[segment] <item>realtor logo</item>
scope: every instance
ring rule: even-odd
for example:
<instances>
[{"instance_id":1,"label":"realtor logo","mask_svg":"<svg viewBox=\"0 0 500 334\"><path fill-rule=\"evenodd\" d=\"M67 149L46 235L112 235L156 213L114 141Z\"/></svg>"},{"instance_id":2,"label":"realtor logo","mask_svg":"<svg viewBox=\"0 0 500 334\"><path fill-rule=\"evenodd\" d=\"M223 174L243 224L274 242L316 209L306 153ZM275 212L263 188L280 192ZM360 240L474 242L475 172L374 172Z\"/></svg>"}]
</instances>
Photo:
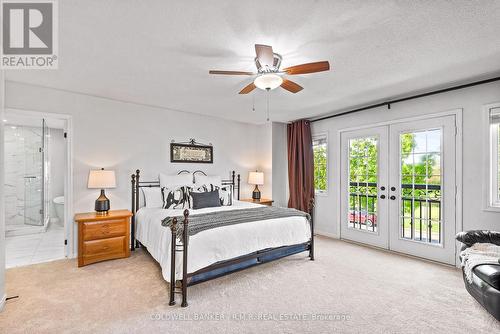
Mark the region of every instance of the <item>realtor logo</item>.
<instances>
[{"instance_id":1,"label":"realtor logo","mask_svg":"<svg viewBox=\"0 0 500 334\"><path fill-rule=\"evenodd\" d=\"M33 0L30 2L15 0L2 0L1 7L2 11L1 15L2 19L2 41L1 68L6 69L56 69L58 64L57 49L57 5L56 0Z\"/></svg>"}]
</instances>

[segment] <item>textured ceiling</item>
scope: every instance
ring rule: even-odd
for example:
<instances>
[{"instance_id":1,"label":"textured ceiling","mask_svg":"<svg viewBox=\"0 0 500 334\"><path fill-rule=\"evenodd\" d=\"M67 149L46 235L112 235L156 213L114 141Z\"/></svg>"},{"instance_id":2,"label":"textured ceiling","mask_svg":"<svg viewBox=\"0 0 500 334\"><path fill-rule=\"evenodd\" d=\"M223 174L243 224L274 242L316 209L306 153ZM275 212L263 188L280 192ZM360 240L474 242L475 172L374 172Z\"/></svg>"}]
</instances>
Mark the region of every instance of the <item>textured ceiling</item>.
<instances>
[{"instance_id":1,"label":"textured ceiling","mask_svg":"<svg viewBox=\"0 0 500 334\"><path fill-rule=\"evenodd\" d=\"M208 69L220 69L254 71L254 43L269 44L283 56L282 67L319 60L329 60L333 71L292 77L305 89L295 95L278 88L269 94L272 121L286 121L332 113L347 108L448 84L486 76L500 70L500 1L368 1L250 1L201 1L59 0L60 17L59 70L7 71L6 79L139 103L253 123L265 123L266 93L261 91L245 96L237 95L238 91L250 81L248 77L208 76ZM254 98L257 112L251 113Z\"/></svg>"}]
</instances>

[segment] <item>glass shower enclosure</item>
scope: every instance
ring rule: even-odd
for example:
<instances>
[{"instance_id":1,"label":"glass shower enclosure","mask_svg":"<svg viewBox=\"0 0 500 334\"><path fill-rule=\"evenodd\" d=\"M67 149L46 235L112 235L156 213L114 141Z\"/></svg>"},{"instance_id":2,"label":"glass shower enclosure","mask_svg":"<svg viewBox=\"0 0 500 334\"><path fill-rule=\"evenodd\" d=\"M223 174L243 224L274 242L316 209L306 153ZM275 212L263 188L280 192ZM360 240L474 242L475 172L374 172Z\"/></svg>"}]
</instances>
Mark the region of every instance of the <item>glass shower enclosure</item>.
<instances>
[{"instance_id":1,"label":"glass shower enclosure","mask_svg":"<svg viewBox=\"0 0 500 334\"><path fill-rule=\"evenodd\" d=\"M5 125L5 189L6 233L16 235L43 232L49 224L49 172L50 168L49 159L49 129L44 119L41 119L40 126L12 125Z\"/></svg>"},{"instance_id":2,"label":"glass shower enclosure","mask_svg":"<svg viewBox=\"0 0 500 334\"><path fill-rule=\"evenodd\" d=\"M24 178L25 184L24 188L25 192L25 207L24 224L29 225L41 226L45 225L48 218L48 196L48 166L48 128L45 121L42 118L42 125L38 132L40 136L34 136L33 145L25 140L26 153L25 174Z\"/></svg>"}]
</instances>

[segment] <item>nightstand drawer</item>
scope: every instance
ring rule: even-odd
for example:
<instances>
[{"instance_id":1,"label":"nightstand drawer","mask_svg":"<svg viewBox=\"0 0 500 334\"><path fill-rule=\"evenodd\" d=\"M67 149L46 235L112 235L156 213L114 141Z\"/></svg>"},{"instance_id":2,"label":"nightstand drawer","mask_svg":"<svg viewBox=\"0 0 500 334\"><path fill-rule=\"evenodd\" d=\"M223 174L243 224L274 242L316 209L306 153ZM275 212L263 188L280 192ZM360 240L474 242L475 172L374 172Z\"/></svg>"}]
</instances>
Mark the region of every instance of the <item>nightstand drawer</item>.
<instances>
[{"instance_id":1,"label":"nightstand drawer","mask_svg":"<svg viewBox=\"0 0 500 334\"><path fill-rule=\"evenodd\" d=\"M111 254L121 253L124 254L128 248L127 238L124 236L106 239L83 242L83 253L84 257L90 257L98 255Z\"/></svg>"},{"instance_id":2,"label":"nightstand drawer","mask_svg":"<svg viewBox=\"0 0 500 334\"><path fill-rule=\"evenodd\" d=\"M130 220L132 213L127 210L114 210L105 215L99 215L94 212L75 214L75 220L78 224L78 266L81 267L93 263L113 259L124 258L130 256Z\"/></svg>"},{"instance_id":3,"label":"nightstand drawer","mask_svg":"<svg viewBox=\"0 0 500 334\"><path fill-rule=\"evenodd\" d=\"M109 220L111 221L88 222L83 223L83 233L85 241L92 240L108 238L119 236L125 236L127 231L127 226L128 220Z\"/></svg>"}]
</instances>

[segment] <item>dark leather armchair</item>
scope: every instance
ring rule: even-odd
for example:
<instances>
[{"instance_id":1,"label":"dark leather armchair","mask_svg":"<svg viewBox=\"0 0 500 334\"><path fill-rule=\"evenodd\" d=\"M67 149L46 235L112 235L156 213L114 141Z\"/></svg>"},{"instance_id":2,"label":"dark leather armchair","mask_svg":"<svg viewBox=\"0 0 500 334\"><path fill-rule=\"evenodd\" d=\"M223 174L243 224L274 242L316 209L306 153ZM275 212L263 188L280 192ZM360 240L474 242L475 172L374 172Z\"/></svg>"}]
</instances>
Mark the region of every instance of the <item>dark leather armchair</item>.
<instances>
[{"instance_id":1,"label":"dark leather armchair","mask_svg":"<svg viewBox=\"0 0 500 334\"><path fill-rule=\"evenodd\" d=\"M487 264L479 265L473 268L472 277L472 283L468 282L464 273L464 280L467 291L492 315L498 320L500 321L500 263L498 264ZM456 239L463 244L462 251L476 243L491 243L500 246L500 232L479 230L471 230L473 231L461 232L456 235Z\"/></svg>"}]
</instances>

